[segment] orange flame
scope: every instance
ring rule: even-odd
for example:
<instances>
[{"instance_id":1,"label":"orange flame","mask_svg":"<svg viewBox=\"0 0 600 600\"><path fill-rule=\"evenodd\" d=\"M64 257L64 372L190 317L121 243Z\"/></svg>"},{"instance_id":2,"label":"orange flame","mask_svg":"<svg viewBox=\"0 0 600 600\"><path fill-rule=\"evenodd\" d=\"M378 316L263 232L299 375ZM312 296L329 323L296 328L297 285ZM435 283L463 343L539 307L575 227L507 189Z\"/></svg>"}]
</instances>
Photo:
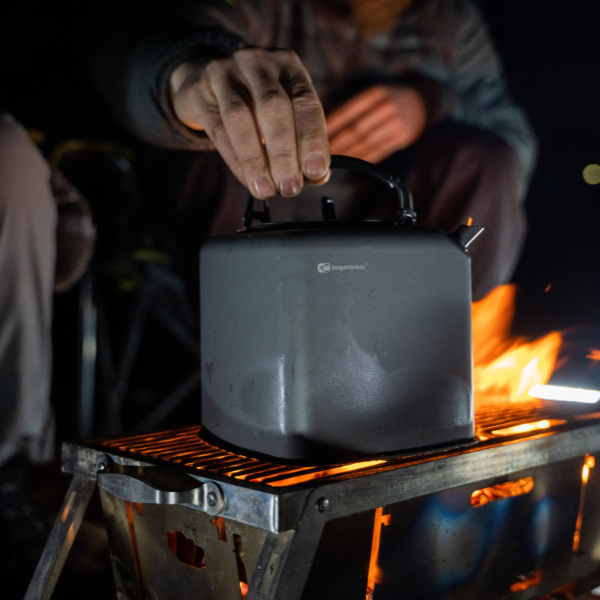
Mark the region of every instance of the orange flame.
<instances>
[{"instance_id":1,"label":"orange flame","mask_svg":"<svg viewBox=\"0 0 600 600\"><path fill-rule=\"evenodd\" d=\"M472 304L474 379L475 401L490 398L512 401L529 400L528 391L534 385L547 383L555 366L562 339L561 333L554 332L534 341L528 341L522 338L511 338L510 329L514 314L516 287L512 285L505 285L496 288L482 300Z\"/></svg>"},{"instance_id":2,"label":"orange flame","mask_svg":"<svg viewBox=\"0 0 600 600\"><path fill-rule=\"evenodd\" d=\"M600 361L600 350L596 349L590 349L589 351L590 353L585 357L591 360L593 360Z\"/></svg>"}]
</instances>

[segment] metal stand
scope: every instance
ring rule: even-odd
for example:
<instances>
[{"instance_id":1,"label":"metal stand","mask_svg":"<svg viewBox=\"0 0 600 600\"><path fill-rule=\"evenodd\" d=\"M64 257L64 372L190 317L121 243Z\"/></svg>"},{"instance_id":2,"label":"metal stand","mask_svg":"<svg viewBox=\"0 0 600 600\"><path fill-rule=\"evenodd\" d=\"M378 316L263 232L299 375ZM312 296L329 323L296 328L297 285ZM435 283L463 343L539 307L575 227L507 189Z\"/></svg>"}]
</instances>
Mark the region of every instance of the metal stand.
<instances>
[{"instance_id":1,"label":"metal stand","mask_svg":"<svg viewBox=\"0 0 600 600\"><path fill-rule=\"evenodd\" d=\"M51 597L58 579L71 548L96 485L95 481L83 476L75 475L71 483L62 506L60 514L54 525L47 543L25 596L25 600L47 600Z\"/></svg>"}]
</instances>

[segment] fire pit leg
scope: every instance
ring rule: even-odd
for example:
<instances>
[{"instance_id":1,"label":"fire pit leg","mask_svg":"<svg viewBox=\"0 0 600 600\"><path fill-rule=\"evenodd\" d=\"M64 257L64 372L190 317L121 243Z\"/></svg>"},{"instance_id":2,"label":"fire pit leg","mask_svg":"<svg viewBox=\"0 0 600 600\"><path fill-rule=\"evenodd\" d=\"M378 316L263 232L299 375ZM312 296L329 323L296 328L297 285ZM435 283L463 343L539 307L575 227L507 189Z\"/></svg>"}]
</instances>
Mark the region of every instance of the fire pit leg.
<instances>
[{"instance_id":1,"label":"fire pit leg","mask_svg":"<svg viewBox=\"0 0 600 600\"><path fill-rule=\"evenodd\" d=\"M96 484L95 480L85 476L75 475L68 490L59 515L56 520L29 587L24 600L48 600L51 596L82 521Z\"/></svg>"}]
</instances>

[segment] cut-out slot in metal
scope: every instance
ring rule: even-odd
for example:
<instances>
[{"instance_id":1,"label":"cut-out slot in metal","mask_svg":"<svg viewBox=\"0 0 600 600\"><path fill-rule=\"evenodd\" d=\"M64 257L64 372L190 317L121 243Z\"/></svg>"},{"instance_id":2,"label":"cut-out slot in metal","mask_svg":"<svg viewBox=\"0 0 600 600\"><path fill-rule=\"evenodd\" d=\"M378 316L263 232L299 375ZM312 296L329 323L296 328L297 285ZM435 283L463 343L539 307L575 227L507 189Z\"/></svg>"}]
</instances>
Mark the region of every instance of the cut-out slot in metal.
<instances>
[{"instance_id":1,"label":"cut-out slot in metal","mask_svg":"<svg viewBox=\"0 0 600 600\"><path fill-rule=\"evenodd\" d=\"M167 543L170 549L179 561L184 564L197 569L205 568L206 564L204 550L196 545L193 540L189 539L182 532L177 531L166 533L167 539Z\"/></svg>"},{"instance_id":2,"label":"cut-out slot in metal","mask_svg":"<svg viewBox=\"0 0 600 600\"><path fill-rule=\"evenodd\" d=\"M516 582L510 586L510 591L514 593L526 590L537 585L541 582L543 571L539 570L534 572L518 576Z\"/></svg>"},{"instance_id":3,"label":"cut-out slot in metal","mask_svg":"<svg viewBox=\"0 0 600 600\"><path fill-rule=\"evenodd\" d=\"M217 528L218 536L219 540L223 542L227 542L227 538L225 522L222 517L218 517L211 520L211 524Z\"/></svg>"},{"instance_id":4,"label":"cut-out slot in metal","mask_svg":"<svg viewBox=\"0 0 600 600\"><path fill-rule=\"evenodd\" d=\"M532 477L527 477L474 491L471 496L471 503L473 507L478 507L483 505L503 498L519 496L531 492L534 486L534 481Z\"/></svg>"},{"instance_id":5,"label":"cut-out slot in metal","mask_svg":"<svg viewBox=\"0 0 600 600\"><path fill-rule=\"evenodd\" d=\"M241 536L237 534L233 534L234 546L234 551L236 559L236 563L240 585L240 589L242 597L244 599L248 592L248 583L246 570L244 560L244 553Z\"/></svg>"}]
</instances>

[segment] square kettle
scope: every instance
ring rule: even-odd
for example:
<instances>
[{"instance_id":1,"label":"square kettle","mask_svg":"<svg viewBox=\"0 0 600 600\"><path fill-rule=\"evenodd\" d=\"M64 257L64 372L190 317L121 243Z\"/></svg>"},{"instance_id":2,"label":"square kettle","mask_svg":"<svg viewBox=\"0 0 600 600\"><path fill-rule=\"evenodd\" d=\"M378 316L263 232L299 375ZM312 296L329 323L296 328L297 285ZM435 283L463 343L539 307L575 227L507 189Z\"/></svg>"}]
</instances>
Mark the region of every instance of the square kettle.
<instances>
[{"instance_id":1,"label":"square kettle","mask_svg":"<svg viewBox=\"0 0 600 600\"><path fill-rule=\"evenodd\" d=\"M245 228L236 234L212 239L203 246L200 257L202 396L203 432L250 454L318 463L347 462L367 457L473 439L474 433L472 369L470 258L466 248L482 228L462 226L453 234L417 228L410 194L397 180L361 160L334 155L331 167L363 171L396 190L398 198L397 217L391 221L333 221L252 224L256 216L251 196L244 218ZM322 199L324 219L331 219L330 199Z\"/></svg>"}]
</instances>

